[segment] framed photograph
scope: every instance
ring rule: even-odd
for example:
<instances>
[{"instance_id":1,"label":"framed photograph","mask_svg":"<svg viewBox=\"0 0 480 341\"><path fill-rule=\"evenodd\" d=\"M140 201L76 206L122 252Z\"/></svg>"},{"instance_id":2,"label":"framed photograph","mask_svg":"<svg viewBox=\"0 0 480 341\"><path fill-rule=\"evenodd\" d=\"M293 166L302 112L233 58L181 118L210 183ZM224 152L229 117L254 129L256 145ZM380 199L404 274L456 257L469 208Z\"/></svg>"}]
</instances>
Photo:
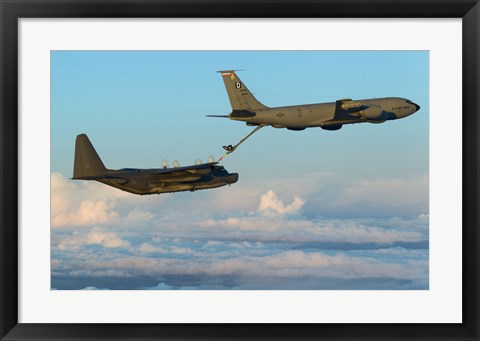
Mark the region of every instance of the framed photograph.
<instances>
[{"instance_id":1,"label":"framed photograph","mask_svg":"<svg viewBox=\"0 0 480 341\"><path fill-rule=\"evenodd\" d=\"M478 292L479 245L478 228L478 24L478 1L321 1L291 2L151 1L42 1L2 1L1 173L1 340L52 339L223 339L479 340Z\"/></svg>"}]
</instances>

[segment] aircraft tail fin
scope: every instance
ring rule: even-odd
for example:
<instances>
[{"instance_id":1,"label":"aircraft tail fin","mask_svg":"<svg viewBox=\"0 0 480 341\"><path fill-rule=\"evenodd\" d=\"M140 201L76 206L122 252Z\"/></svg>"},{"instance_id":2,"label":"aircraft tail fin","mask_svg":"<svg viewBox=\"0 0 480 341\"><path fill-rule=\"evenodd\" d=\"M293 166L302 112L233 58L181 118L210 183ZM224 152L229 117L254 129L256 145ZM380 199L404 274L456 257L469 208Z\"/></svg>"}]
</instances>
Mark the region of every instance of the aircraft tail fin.
<instances>
[{"instance_id":1,"label":"aircraft tail fin","mask_svg":"<svg viewBox=\"0 0 480 341\"><path fill-rule=\"evenodd\" d=\"M105 174L107 170L94 148L86 134L81 134L76 137L75 150L74 164L73 179L78 179L84 177L90 177L98 175Z\"/></svg>"},{"instance_id":2,"label":"aircraft tail fin","mask_svg":"<svg viewBox=\"0 0 480 341\"><path fill-rule=\"evenodd\" d=\"M257 100L237 75L234 70L225 70L223 71L218 71L222 76L231 105L232 110L241 110L254 111L259 109L263 109L268 108Z\"/></svg>"}]
</instances>

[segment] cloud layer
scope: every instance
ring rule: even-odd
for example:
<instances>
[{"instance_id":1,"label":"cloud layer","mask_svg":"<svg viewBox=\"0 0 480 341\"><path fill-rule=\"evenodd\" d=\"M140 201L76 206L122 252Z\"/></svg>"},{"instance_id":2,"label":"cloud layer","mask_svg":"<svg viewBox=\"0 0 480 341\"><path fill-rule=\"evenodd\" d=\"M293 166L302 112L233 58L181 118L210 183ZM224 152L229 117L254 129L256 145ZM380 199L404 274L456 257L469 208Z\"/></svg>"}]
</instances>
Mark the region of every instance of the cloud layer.
<instances>
[{"instance_id":1,"label":"cloud layer","mask_svg":"<svg viewBox=\"0 0 480 341\"><path fill-rule=\"evenodd\" d=\"M92 182L72 182L57 174L52 174L52 287L59 289L221 289L428 289L428 210L414 217L366 218L327 218L307 212L306 207L320 195L315 192L293 195L277 192L271 189L251 191L256 195L254 202L243 205L241 200L235 201L237 205L221 200L233 192L203 191L194 193L195 201L191 196L180 194L145 197L138 197ZM362 200L361 186L370 187L365 183L358 183L341 192L333 205L354 205ZM375 183L371 191L380 194L384 185L391 190L408 185L389 181L375 189ZM408 198L395 198L388 204L393 207L404 204ZM417 179L410 185L421 188L425 185L425 179Z\"/></svg>"}]
</instances>

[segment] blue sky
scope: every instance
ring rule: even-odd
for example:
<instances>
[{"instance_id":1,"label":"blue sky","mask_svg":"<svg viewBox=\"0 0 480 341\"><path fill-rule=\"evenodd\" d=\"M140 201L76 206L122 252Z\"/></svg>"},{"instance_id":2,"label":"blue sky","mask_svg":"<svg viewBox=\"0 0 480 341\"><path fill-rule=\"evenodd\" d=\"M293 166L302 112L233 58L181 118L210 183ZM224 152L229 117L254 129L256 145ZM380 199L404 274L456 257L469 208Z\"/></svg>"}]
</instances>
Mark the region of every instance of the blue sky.
<instances>
[{"instance_id":1,"label":"blue sky","mask_svg":"<svg viewBox=\"0 0 480 341\"><path fill-rule=\"evenodd\" d=\"M428 288L428 193L429 55L425 51L51 51L51 160L52 182L52 287L60 289L100 288L155 289L424 289ZM136 167L143 168L160 167L163 159L189 165L199 158L206 161L210 155L217 159L223 155L222 145L236 143L252 129L239 122L204 117L211 114L224 115L231 111L222 79L216 70L245 69L239 76L260 101L269 106L330 102L343 98L357 99L394 96L407 98L422 106L420 111L405 119L378 124L348 125L334 132L313 128L298 132L267 127L254 135L221 162L228 171L240 173L239 183L213 190L139 197L95 183L68 180L72 174L75 135L86 132L108 168Z\"/></svg>"}]
</instances>

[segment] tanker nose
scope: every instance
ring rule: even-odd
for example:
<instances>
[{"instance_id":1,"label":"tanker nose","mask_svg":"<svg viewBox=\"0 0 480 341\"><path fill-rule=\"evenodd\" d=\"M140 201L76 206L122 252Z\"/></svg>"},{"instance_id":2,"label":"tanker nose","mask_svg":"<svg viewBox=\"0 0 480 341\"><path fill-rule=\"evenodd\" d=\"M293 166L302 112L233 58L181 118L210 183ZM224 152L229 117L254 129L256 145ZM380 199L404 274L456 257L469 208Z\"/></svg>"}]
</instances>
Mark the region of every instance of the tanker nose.
<instances>
[{"instance_id":1,"label":"tanker nose","mask_svg":"<svg viewBox=\"0 0 480 341\"><path fill-rule=\"evenodd\" d=\"M231 173L228 177L227 182L231 184L234 183L236 183L238 180L238 173Z\"/></svg>"},{"instance_id":2,"label":"tanker nose","mask_svg":"<svg viewBox=\"0 0 480 341\"><path fill-rule=\"evenodd\" d=\"M420 110L421 107L417 104L410 100L406 99L405 102L411 105L413 105L413 108L409 109L412 110L410 113L408 113L405 115L404 116L408 116ZM403 115L401 115L402 116L403 118Z\"/></svg>"}]
</instances>

